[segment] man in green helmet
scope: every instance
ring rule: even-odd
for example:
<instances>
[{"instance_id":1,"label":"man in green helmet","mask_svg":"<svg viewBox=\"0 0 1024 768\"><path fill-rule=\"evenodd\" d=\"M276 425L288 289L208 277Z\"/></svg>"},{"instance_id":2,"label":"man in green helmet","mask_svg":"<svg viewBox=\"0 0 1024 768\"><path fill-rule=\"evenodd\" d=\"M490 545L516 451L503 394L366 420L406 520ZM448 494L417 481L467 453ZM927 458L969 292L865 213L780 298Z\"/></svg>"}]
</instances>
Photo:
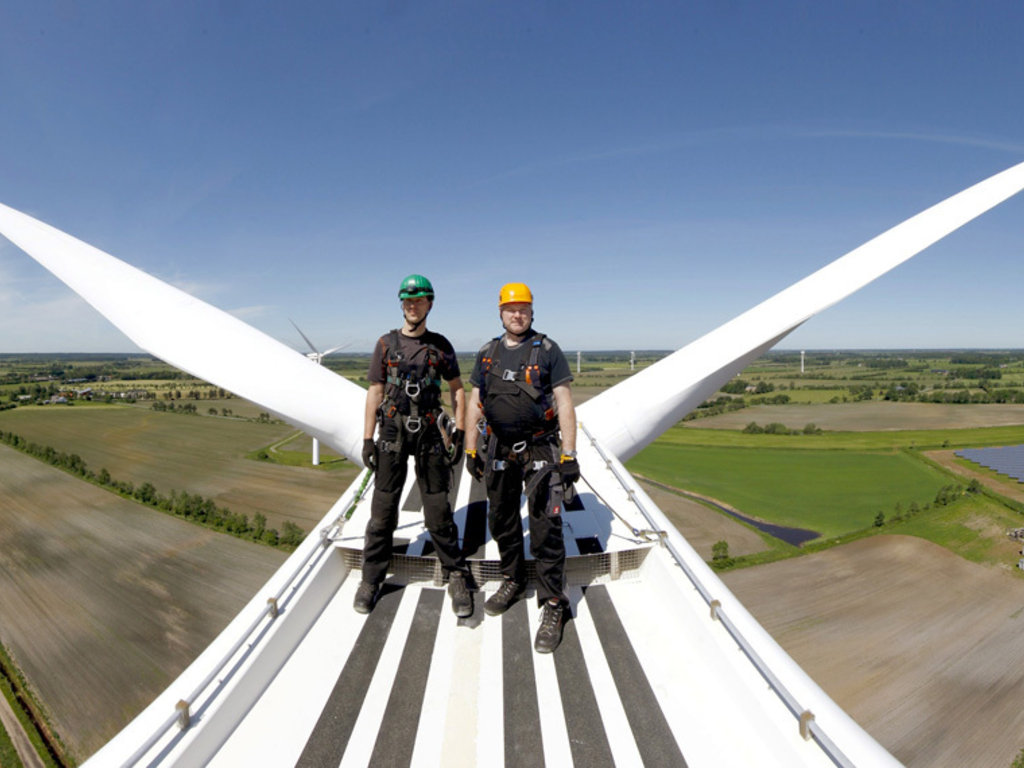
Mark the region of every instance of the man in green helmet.
<instances>
[{"instance_id":1,"label":"man in green helmet","mask_svg":"<svg viewBox=\"0 0 1024 768\"><path fill-rule=\"evenodd\" d=\"M390 563L401 494L406 478L409 458L413 456L417 481L423 504L425 523L448 583L453 609L460 619L473 614L473 598L468 586L469 570L462 552L449 500L452 477L451 467L461 460L464 440L465 394L454 349L447 338L426 328L426 319L433 305L434 291L429 279L414 273L403 280L399 289L404 325L382 336L375 347L368 374L369 386L365 406L363 463L375 470L376 476L369 521L365 532L362 580L355 594L354 609L361 613L369 613L375 604ZM450 422L442 409L442 381L448 385L454 419L454 432L445 427Z\"/></svg>"}]
</instances>

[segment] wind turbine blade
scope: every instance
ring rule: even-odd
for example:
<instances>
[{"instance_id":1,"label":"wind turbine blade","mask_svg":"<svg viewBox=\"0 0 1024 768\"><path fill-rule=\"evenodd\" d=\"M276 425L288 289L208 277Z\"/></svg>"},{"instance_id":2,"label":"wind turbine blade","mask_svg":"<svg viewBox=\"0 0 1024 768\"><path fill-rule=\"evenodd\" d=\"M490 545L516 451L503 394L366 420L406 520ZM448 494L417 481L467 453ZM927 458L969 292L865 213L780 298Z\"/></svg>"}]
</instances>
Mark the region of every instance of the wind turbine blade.
<instances>
[{"instance_id":1,"label":"wind turbine blade","mask_svg":"<svg viewBox=\"0 0 1024 768\"><path fill-rule=\"evenodd\" d=\"M259 404L361 465L364 391L355 384L314 363L302 355L234 317L102 251L33 218L0 204L0 232L78 293L141 348L183 370Z\"/></svg>"},{"instance_id":2,"label":"wind turbine blade","mask_svg":"<svg viewBox=\"0 0 1024 768\"><path fill-rule=\"evenodd\" d=\"M313 344L293 320L290 317L288 321L292 324L309 346L313 353L320 354L319 352Z\"/></svg>"},{"instance_id":3,"label":"wind turbine blade","mask_svg":"<svg viewBox=\"0 0 1024 768\"><path fill-rule=\"evenodd\" d=\"M929 208L889 230L641 372L582 404L577 410L578 417L622 461L636 454L741 370L809 318L845 298L971 220L1024 189L1024 162L993 176Z\"/></svg>"}]
</instances>

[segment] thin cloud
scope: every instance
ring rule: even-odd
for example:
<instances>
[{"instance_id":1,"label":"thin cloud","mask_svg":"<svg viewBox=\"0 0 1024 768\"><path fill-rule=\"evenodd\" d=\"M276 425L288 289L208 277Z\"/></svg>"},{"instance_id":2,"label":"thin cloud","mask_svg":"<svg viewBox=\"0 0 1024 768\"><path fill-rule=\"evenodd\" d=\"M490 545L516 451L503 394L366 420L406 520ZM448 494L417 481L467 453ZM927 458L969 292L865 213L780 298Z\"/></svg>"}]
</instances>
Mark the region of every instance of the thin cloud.
<instances>
[{"instance_id":1,"label":"thin cloud","mask_svg":"<svg viewBox=\"0 0 1024 768\"><path fill-rule=\"evenodd\" d=\"M1024 154L1024 144L1008 141L975 136L963 136L947 134L922 133L906 131L902 132L886 131L844 131L829 130L825 131L804 131L801 135L812 138L852 138L901 140L937 143L946 145L965 146L996 150L1020 154Z\"/></svg>"}]
</instances>

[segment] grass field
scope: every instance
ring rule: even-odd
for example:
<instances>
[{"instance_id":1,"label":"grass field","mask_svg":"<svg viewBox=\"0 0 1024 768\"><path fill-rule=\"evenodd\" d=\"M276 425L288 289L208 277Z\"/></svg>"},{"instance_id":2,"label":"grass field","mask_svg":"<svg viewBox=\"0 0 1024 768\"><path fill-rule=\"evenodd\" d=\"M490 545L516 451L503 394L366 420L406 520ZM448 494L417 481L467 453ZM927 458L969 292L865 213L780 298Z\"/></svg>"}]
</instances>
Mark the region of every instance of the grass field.
<instances>
[{"instance_id":1,"label":"grass field","mask_svg":"<svg viewBox=\"0 0 1024 768\"><path fill-rule=\"evenodd\" d=\"M21 768L22 764L6 731L0 726L0 765L4 768Z\"/></svg>"},{"instance_id":2,"label":"grass field","mask_svg":"<svg viewBox=\"0 0 1024 768\"><path fill-rule=\"evenodd\" d=\"M154 412L146 408L116 405L21 407L0 413L0 430L14 432L29 440L69 453L78 453L93 472L105 467L115 479L139 484L149 482L165 496L175 489L201 495L252 519L256 512L266 515L269 527L279 528L285 520L295 523L307 532L318 522L358 472L349 462L334 461L321 470L308 466L288 466L248 459L247 455L294 435L294 428L280 423L265 423L229 418ZM297 453L300 443L296 440L293 447Z\"/></svg>"},{"instance_id":3,"label":"grass field","mask_svg":"<svg viewBox=\"0 0 1024 768\"><path fill-rule=\"evenodd\" d=\"M897 501L905 507L912 502L922 505L933 500L938 490L950 481L944 474L900 452L875 452L852 450L813 451L784 449L760 450L738 447L692 446L656 443L627 463L630 470L675 487L684 488L723 501L752 517L785 526L811 529L828 538L871 526L878 511L889 512Z\"/></svg>"},{"instance_id":4,"label":"grass field","mask_svg":"<svg viewBox=\"0 0 1024 768\"><path fill-rule=\"evenodd\" d=\"M684 446L703 446L817 451L824 450L878 450L956 448L1006 445L1024 442L1024 424L998 427L949 428L871 431L850 431L808 435L746 434L738 430L703 429L679 426L670 429L658 439L657 444Z\"/></svg>"},{"instance_id":5,"label":"grass field","mask_svg":"<svg viewBox=\"0 0 1024 768\"><path fill-rule=\"evenodd\" d=\"M954 505L934 508L926 514L919 515L889 527L890 532L916 536L939 544L968 561L985 564L998 564L1003 567L1012 568L1020 557L1021 544L1007 537L1006 530L1024 525L1024 516L1014 512L985 495L968 495Z\"/></svg>"}]
</instances>

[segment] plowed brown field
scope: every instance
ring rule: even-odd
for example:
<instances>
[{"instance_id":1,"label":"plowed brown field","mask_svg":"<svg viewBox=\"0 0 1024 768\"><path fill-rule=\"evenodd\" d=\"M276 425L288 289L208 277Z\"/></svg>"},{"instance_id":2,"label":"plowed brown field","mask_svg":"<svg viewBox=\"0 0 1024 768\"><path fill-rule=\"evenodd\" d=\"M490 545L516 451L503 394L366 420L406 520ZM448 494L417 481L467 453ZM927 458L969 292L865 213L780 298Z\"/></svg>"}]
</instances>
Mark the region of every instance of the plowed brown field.
<instances>
[{"instance_id":1,"label":"plowed brown field","mask_svg":"<svg viewBox=\"0 0 1024 768\"><path fill-rule=\"evenodd\" d=\"M284 552L239 540L142 507L0 444L0 637L52 716L53 724L75 757L83 760L107 741L179 674L211 641L287 557Z\"/></svg>"},{"instance_id":2,"label":"plowed brown field","mask_svg":"<svg viewBox=\"0 0 1024 768\"><path fill-rule=\"evenodd\" d=\"M999 570L970 563L934 544L908 536L877 536L820 553L725 574L724 580L746 607L830 696L908 767L1008 766L1024 744L1024 583Z\"/></svg>"},{"instance_id":3,"label":"plowed brown field","mask_svg":"<svg viewBox=\"0 0 1024 768\"><path fill-rule=\"evenodd\" d=\"M752 421L762 425L777 422L793 429L801 429L810 422L822 429L840 431L869 431L953 429L1002 426L1024 424L1024 405L979 404L975 405L958 405L873 401L841 404L761 405L726 414L686 422L685 426L697 428L722 429L742 429Z\"/></svg>"}]
</instances>

